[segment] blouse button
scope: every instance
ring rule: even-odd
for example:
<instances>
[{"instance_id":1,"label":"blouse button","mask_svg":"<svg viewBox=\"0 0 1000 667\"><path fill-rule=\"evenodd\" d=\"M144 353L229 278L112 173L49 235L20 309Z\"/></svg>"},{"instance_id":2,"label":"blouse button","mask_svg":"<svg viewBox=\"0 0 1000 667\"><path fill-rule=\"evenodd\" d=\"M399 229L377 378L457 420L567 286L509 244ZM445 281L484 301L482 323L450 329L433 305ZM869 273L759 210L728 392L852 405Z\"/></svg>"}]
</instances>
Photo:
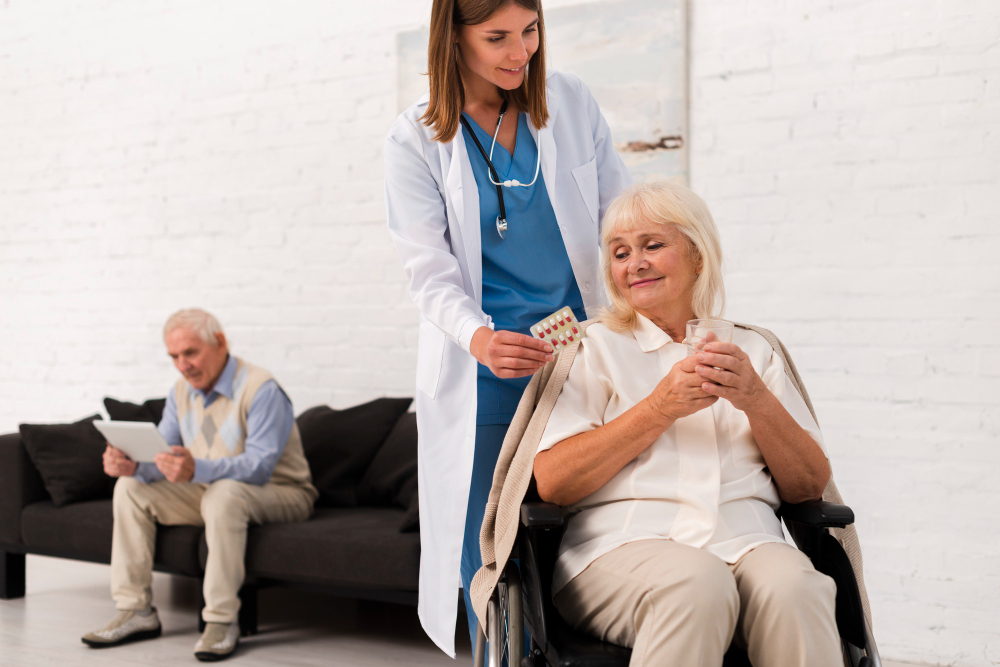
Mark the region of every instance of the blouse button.
<instances>
[{"instance_id":1,"label":"blouse button","mask_svg":"<svg viewBox=\"0 0 1000 667\"><path fill-rule=\"evenodd\" d=\"M591 287L591 285L589 282L585 282L584 285L584 289L585 291L589 291Z\"/></svg>"}]
</instances>

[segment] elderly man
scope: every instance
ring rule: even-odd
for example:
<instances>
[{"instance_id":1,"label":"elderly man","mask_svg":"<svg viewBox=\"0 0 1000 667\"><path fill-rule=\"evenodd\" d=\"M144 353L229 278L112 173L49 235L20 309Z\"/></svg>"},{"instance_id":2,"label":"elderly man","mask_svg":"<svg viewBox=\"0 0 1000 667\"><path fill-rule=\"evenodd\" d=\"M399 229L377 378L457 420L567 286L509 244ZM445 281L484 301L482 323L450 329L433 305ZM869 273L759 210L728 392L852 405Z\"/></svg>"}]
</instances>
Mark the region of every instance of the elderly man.
<instances>
[{"instance_id":1,"label":"elderly man","mask_svg":"<svg viewBox=\"0 0 1000 667\"><path fill-rule=\"evenodd\" d=\"M289 399L268 372L229 354L226 338L217 319L203 310L189 309L172 314L163 330L168 354L183 377L171 389L158 430L172 447L172 454L158 454L154 463L137 463L109 445L103 457L106 474L119 478L114 493L114 525L111 564L111 588L118 612L106 627L81 637L90 647L107 647L160 635L161 627L155 608L151 606L151 587L156 525L204 525L208 551L204 581L205 631L195 647L195 656L202 661L220 660L234 652L240 635L237 619L240 604L238 593L244 579L244 559L248 523L305 521L311 514L316 495Z\"/></svg>"}]
</instances>

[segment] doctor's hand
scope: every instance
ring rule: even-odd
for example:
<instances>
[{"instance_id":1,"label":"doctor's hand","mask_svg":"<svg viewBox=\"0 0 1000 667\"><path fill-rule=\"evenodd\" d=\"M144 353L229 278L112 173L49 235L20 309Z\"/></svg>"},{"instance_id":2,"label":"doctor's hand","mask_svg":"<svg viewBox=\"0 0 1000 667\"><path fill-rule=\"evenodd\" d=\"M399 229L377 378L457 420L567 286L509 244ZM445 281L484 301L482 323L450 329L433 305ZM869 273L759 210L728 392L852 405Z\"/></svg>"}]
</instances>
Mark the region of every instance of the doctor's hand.
<instances>
[{"instance_id":1,"label":"doctor's hand","mask_svg":"<svg viewBox=\"0 0 1000 667\"><path fill-rule=\"evenodd\" d=\"M697 360L693 357L687 357L673 365L670 371L658 384L646 399L656 412L664 418L666 428L678 419L688 416L715 403L719 398L705 391L703 386L705 379L696 372Z\"/></svg>"},{"instance_id":2,"label":"doctor's hand","mask_svg":"<svg viewBox=\"0 0 1000 667\"><path fill-rule=\"evenodd\" d=\"M129 458L125 453L118 449L108 443L103 455L103 462L104 472L109 476L115 478L125 476L132 476L136 471L138 464Z\"/></svg>"},{"instance_id":3,"label":"doctor's hand","mask_svg":"<svg viewBox=\"0 0 1000 667\"><path fill-rule=\"evenodd\" d=\"M486 366L499 378L514 378L530 376L554 358L552 346L544 341L525 335L509 331L494 331L487 327L481 327L474 333L470 346L471 353L480 363Z\"/></svg>"},{"instance_id":4,"label":"doctor's hand","mask_svg":"<svg viewBox=\"0 0 1000 667\"><path fill-rule=\"evenodd\" d=\"M189 450L184 447L175 445L171 447L172 453L159 453L155 456L154 461L157 467L169 482L190 482L194 474L194 459Z\"/></svg>"}]
</instances>

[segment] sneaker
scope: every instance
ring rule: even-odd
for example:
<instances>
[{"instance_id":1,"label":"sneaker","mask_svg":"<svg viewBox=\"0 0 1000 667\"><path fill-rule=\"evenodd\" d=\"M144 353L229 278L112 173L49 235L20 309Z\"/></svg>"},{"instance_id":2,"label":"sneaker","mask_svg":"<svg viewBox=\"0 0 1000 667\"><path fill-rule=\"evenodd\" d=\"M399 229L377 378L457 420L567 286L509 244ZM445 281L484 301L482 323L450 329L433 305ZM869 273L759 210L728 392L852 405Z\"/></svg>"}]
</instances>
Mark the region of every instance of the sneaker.
<instances>
[{"instance_id":1,"label":"sneaker","mask_svg":"<svg viewBox=\"0 0 1000 667\"><path fill-rule=\"evenodd\" d=\"M200 639L195 646L194 655L199 661L218 661L230 656L236 649L240 634L239 623L220 623L208 622Z\"/></svg>"},{"instance_id":2,"label":"sneaker","mask_svg":"<svg viewBox=\"0 0 1000 667\"><path fill-rule=\"evenodd\" d=\"M116 646L129 642L159 637L161 633L161 625L155 607L153 607L150 614L142 615L133 610L118 611L113 619L102 629L87 634L81 637L82 642L93 648L102 648Z\"/></svg>"}]
</instances>

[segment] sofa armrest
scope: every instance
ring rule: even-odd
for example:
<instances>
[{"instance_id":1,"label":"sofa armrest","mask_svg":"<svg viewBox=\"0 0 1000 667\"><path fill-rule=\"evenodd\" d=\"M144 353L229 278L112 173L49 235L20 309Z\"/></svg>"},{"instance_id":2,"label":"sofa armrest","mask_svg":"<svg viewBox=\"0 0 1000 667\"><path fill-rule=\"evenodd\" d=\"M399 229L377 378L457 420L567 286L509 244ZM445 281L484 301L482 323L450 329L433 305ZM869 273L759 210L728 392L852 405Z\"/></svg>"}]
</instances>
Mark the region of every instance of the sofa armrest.
<instances>
[{"instance_id":1,"label":"sofa armrest","mask_svg":"<svg viewBox=\"0 0 1000 667\"><path fill-rule=\"evenodd\" d=\"M22 443L20 434L15 433L0 436L0 544L18 544L22 543L21 532L21 521L22 509L31 503L47 499L48 495L38 472L30 460Z\"/></svg>"},{"instance_id":2,"label":"sofa armrest","mask_svg":"<svg viewBox=\"0 0 1000 667\"><path fill-rule=\"evenodd\" d=\"M836 527L841 528L854 523L854 514L850 507L819 500L795 504L783 503L780 509L780 515L787 522L794 522L809 526L820 528Z\"/></svg>"}]
</instances>

